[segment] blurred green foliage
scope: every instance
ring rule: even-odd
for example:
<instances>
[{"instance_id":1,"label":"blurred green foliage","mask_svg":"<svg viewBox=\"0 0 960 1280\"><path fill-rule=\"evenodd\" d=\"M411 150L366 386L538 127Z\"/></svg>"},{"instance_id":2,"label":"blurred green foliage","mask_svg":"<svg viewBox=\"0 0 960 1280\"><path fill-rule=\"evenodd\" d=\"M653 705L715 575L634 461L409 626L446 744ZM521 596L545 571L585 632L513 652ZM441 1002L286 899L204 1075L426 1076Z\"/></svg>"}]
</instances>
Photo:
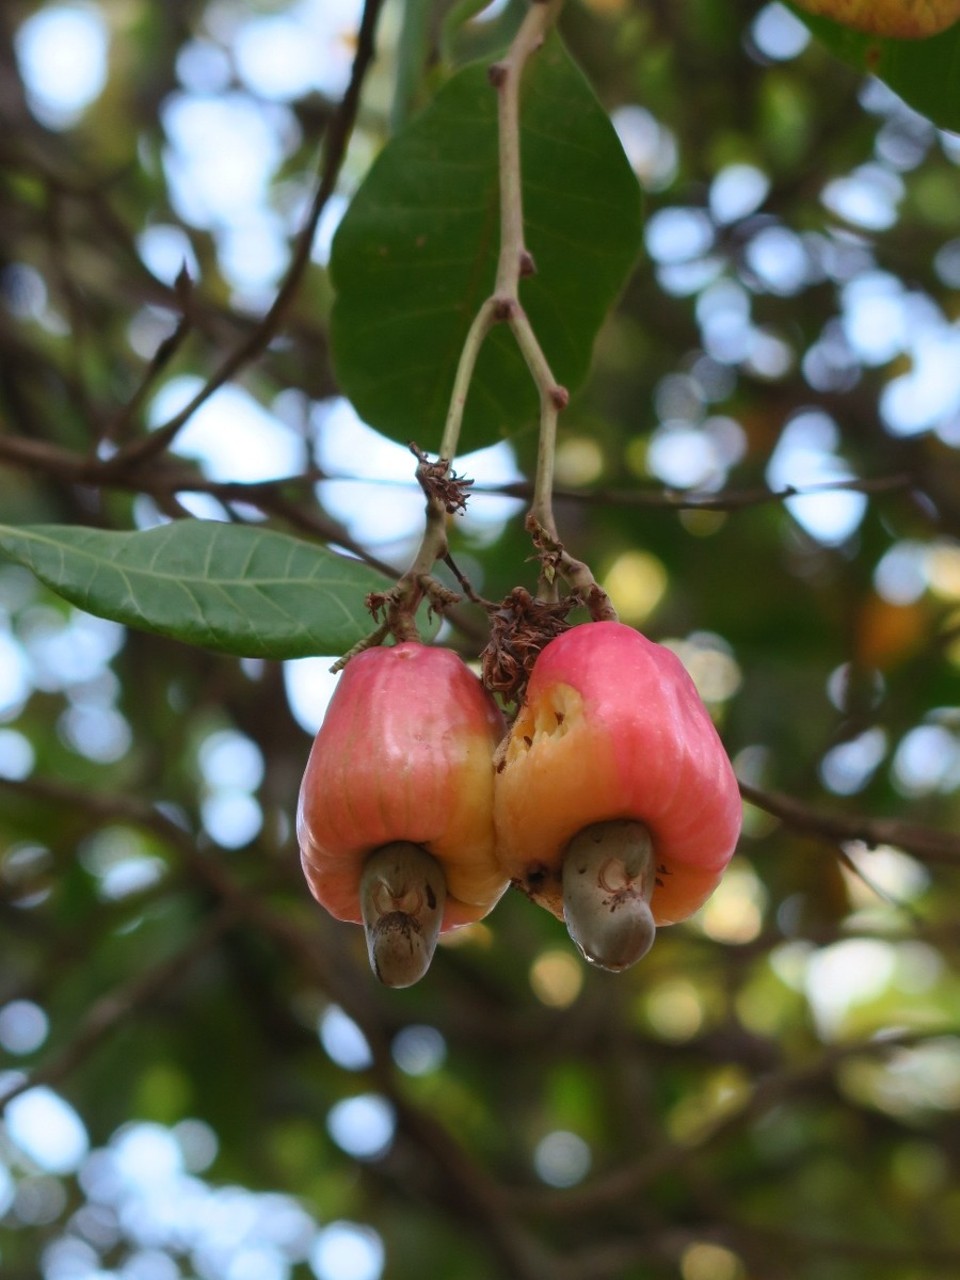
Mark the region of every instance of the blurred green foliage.
<instances>
[{"instance_id":1,"label":"blurred green foliage","mask_svg":"<svg viewBox=\"0 0 960 1280\"><path fill-rule=\"evenodd\" d=\"M569 0L560 31L614 122L645 195L644 252L599 336L589 382L560 417L557 518L566 546L606 583L625 620L678 649L712 710L749 795L741 848L722 887L694 921L665 931L643 964L619 977L584 968L557 922L510 891L488 920L444 941L427 979L402 993L376 987L358 929L329 921L309 899L298 866L292 815L310 737L294 666L226 657L95 621L67 606L15 564L0 569L0 1082L17 1090L0 1133L0 1267L6 1280L109 1274L128 1280L440 1277L573 1280L948 1280L960 1263L960 994L957 981L960 751L960 399L958 143L875 81L863 81L782 8L737 0ZM14 2L0 11L0 491L4 523L143 529L191 514L296 535L402 571L412 553L420 513L412 466L356 491L378 445L344 418L329 357L331 216L311 243L292 302L274 329L265 318L289 271L356 51L357 6L178 2L87 7L110 43L103 89L66 118L41 97L28 60L30 23L59 6ZM412 5L418 39L402 40L404 4L386 4L332 206L342 210L407 106L427 103L457 64L492 55L519 14L444 30L445 5ZM487 600L536 582L519 501L508 518L483 505L532 474L537 442L527 430L478 485L466 520L451 523L452 556ZM239 393L191 444L190 423L144 457L143 444L239 350L227 381ZM464 604L447 618L442 639L475 658L487 634L484 611ZM408 531L375 536L354 518L388 514L399 491L414 495ZM46 1085L69 1111L16 1111ZM251 467L258 438L295 465Z\"/></svg>"}]
</instances>

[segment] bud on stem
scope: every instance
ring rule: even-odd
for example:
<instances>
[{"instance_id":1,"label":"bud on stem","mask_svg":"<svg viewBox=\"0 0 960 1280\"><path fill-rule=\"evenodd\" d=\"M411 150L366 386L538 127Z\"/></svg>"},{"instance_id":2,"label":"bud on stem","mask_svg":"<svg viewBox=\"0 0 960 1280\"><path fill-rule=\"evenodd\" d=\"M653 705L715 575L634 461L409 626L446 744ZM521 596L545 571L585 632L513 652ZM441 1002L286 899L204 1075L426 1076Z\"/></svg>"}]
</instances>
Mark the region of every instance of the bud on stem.
<instances>
[{"instance_id":1,"label":"bud on stem","mask_svg":"<svg viewBox=\"0 0 960 1280\"><path fill-rule=\"evenodd\" d=\"M562 876L564 918L569 934L589 962L612 971L624 970L643 957L653 944L656 928L649 904L656 881L656 866L650 833L642 823L628 820L611 820L586 826L568 844L563 857Z\"/></svg>"},{"instance_id":2,"label":"bud on stem","mask_svg":"<svg viewBox=\"0 0 960 1280\"><path fill-rule=\"evenodd\" d=\"M374 851L365 864L360 883L360 902L371 967L378 978L387 986L398 988L413 985L428 971L437 943L447 895L445 875L440 863L421 846L408 842L393 842Z\"/></svg>"}]
</instances>

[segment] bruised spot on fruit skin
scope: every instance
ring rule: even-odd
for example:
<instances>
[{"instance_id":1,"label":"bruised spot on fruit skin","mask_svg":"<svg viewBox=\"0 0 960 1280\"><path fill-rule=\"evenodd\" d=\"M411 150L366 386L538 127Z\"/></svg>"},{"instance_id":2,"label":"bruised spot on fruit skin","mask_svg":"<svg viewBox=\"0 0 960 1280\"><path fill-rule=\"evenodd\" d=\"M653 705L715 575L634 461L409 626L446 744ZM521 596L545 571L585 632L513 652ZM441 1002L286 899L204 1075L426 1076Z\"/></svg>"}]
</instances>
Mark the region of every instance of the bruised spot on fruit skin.
<instances>
[{"instance_id":1,"label":"bruised spot on fruit skin","mask_svg":"<svg viewBox=\"0 0 960 1280\"><path fill-rule=\"evenodd\" d=\"M553 895L558 897L560 893L560 883L561 879L559 869L553 869L542 863L536 863L529 866L523 879L515 879L511 883L533 901L540 902L544 893L545 888L550 885Z\"/></svg>"},{"instance_id":2,"label":"bruised spot on fruit skin","mask_svg":"<svg viewBox=\"0 0 960 1280\"><path fill-rule=\"evenodd\" d=\"M409 842L394 842L374 851L366 861L360 883L360 902L371 968L382 983L395 989L413 985L427 972L436 947L446 899L446 882L441 864L420 846Z\"/></svg>"}]
</instances>

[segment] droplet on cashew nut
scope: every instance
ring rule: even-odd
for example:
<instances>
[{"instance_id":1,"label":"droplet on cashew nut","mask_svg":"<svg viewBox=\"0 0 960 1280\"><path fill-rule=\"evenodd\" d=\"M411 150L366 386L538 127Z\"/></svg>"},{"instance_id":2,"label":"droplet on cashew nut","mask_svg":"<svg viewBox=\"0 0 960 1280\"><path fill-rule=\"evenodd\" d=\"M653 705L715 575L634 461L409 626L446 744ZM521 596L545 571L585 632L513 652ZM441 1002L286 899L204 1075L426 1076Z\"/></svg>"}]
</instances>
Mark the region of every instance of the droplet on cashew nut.
<instances>
[{"instance_id":1,"label":"droplet on cashew nut","mask_svg":"<svg viewBox=\"0 0 960 1280\"><path fill-rule=\"evenodd\" d=\"M398 988L413 985L427 972L437 944L446 900L446 881L441 864L421 847L409 842L396 842L376 850L366 862L360 882L360 902L370 963L375 974L387 986Z\"/></svg>"},{"instance_id":2,"label":"droplet on cashew nut","mask_svg":"<svg viewBox=\"0 0 960 1280\"><path fill-rule=\"evenodd\" d=\"M656 878L656 862L649 832L642 822L617 820L588 825L567 844L562 867L563 916L570 936L588 961L611 971L619 972L640 960L652 946L657 932L650 904Z\"/></svg>"}]
</instances>

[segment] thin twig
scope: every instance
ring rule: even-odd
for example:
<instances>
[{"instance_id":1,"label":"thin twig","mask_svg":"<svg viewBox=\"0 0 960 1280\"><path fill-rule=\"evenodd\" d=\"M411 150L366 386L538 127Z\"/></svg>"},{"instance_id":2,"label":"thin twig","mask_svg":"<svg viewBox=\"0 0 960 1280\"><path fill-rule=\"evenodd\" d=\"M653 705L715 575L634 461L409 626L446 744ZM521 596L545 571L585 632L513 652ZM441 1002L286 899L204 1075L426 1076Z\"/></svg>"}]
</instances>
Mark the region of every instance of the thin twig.
<instances>
[{"instance_id":1,"label":"thin twig","mask_svg":"<svg viewBox=\"0 0 960 1280\"><path fill-rule=\"evenodd\" d=\"M366 0L359 28L350 82L325 134L322 171L307 218L296 240L290 266L271 305L261 321L245 340L234 349L211 375L203 387L182 410L147 436L118 452L107 466L119 469L141 464L166 450L189 419L215 392L260 355L278 331L293 300L310 259L317 226L328 200L334 192L358 112L362 87L375 55L376 25L385 0Z\"/></svg>"},{"instance_id":2,"label":"thin twig","mask_svg":"<svg viewBox=\"0 0 960 1280\"><path fill-rule=\"evenodd\" d=\"M956 1034L956 1024L932 1029L912 1030L825 1047L813 1060L783 1069L760 1079L744 1098L716 1117L705 1120L699 1133L685 1142L672 1142L568 1192L513 1188L503 1193L510 1204L525 1211L560 1215L589 1214L608 1206L621 1204L643 1193L644 1189L702 1156L787 1101L828 1079L843 1062L862 1057L879 1057Z\"/></svg>"},{"instance_id":3,"label":"thin twig","mask_svg":"<svg viewBox=\"0 0 960 1280\"><path fill-rule=\"evenodd\" d=\"M507 321L538 391L540 406L539 440L531 518L555 541L557 537L552 502L558 412L568 404L568 392L556 382L545 353L519 300L519 279L536 271L535 262L525 244L522 193L520 134L520 89L524 67L543 43L560 10L563 0L549 0L531 6L506 56L491 68L491 80L498 93L498 122L501 238L495 289L495 301L498 317ZM541 575L539 594L546 601L558 599L557 583L545 570Z\"/></svg>"},{"instance_id":4,"label":"thin twig","mask_svg":"<svg viewBox=\"0 0 960 1280\"><path fill-rule=\"evenodd\" d=\"M476 363L482 344L490 330L498 321L495 298L489 298L482 304L469 329L459 358L439 452L440 458L451 464L456 455L466 402Z\"/></svg>"},{"instance_id":5,"label":"thin twig","mask_svg":"<svg viewBox=\"0 0 960 1280\"><path fill-rule=\"evenodd\" d=\"M50 1058L5 1091L0 1099L0 1109L4 1108L15 1098L40 1084L55 1085L66 1079L93 1054L102 1042L120 1025L127 1022L155 1000L171 990L190 967L211 949L218 939L239 917L234 905L228 904L219 909L207 923L193 936L188 944L163 961L99 998L91 1005L73 1036Z\"/></svg>"},{"instance_id":6,"label":"thin twig","mask_svg":"<svg viewBox=\"0 0 960 1280\"><path fill-rule=\"evenodd\" d=\"M172 465L149 475L104 474L105 463L60 446L11 434L0 418L0 462L25 469L49 472L77 482L144 491L180 489L202 492L256 503L260 494L294 486L301 487L322 480L349 480L357 477L323 472L315 468L265 481L214 481ZM645 508L657 510L734 512L764 505L782 503L791 499L847 491L875 497L910 489L925 492L916 476L900 472L888 475L817 482L773 488L722 489L709 494L698 491L679 492L672 489L554 488L554 498L567 503L590 507ZM475 482L472 494L531 499L535 490L528 480L498 484ZM363 483L391 488L409 488L412 481L401 479L365 478Z\"/></svg>"},{"instance_id":7,"label":"thin twig","mask_svg":"<svg viewBox=\"0 0 960 1280\"><path fill-rule=\"evenodd\" d=\"M178 321L172 332L160 342L146 367L136 388L125 404L116 412L107 424L102 435L101 444L116 442L122 438L130 423L134 420L160 376L166 369L184 344L192 329L192 318L185 312ZM189 280L182 271L178 279L179 291L185 295L189 289Z\"/></svg>"},{"instance_id":8,"label":"thin twig","mask_svg":"<svg viewBox=\"0 0 960 1280\"><path fill-rule=\"evenodd\" d=\"M230 874L216 849L200 854L192 833L147 802L132 796L91 792L49 779L0 780L0 788L87 812L107 820L119 820L151 832L169 844L198 883L222 904L220 911L184 951L94 1006L73 1042L46 1067L15 1087L18 1094L36 1083L63 1079L126 1016L141 1009L183 971L226 929L241 920L274 943L290 958L296 969L342 1008L361 1030L372 1052L371 1080L394 1107L399 1129L417 1150L417 1167L434 1166L443 1195L456 1201L458 1213L478 1231L500 1262L499 1274L507 1280L537 1280L553 1271L533 1237L516 1222L512 1209L503 1204L498 1189L474 1163L441 1123L406 1096L391 1053L387 1027L377 1008L375 989L357 980L357 970L333 929L304 928L286 911L275 910L267 896L244 887ZM432 1186L431 1195L442 1194Z\"/></svg>"}]
</instances>

